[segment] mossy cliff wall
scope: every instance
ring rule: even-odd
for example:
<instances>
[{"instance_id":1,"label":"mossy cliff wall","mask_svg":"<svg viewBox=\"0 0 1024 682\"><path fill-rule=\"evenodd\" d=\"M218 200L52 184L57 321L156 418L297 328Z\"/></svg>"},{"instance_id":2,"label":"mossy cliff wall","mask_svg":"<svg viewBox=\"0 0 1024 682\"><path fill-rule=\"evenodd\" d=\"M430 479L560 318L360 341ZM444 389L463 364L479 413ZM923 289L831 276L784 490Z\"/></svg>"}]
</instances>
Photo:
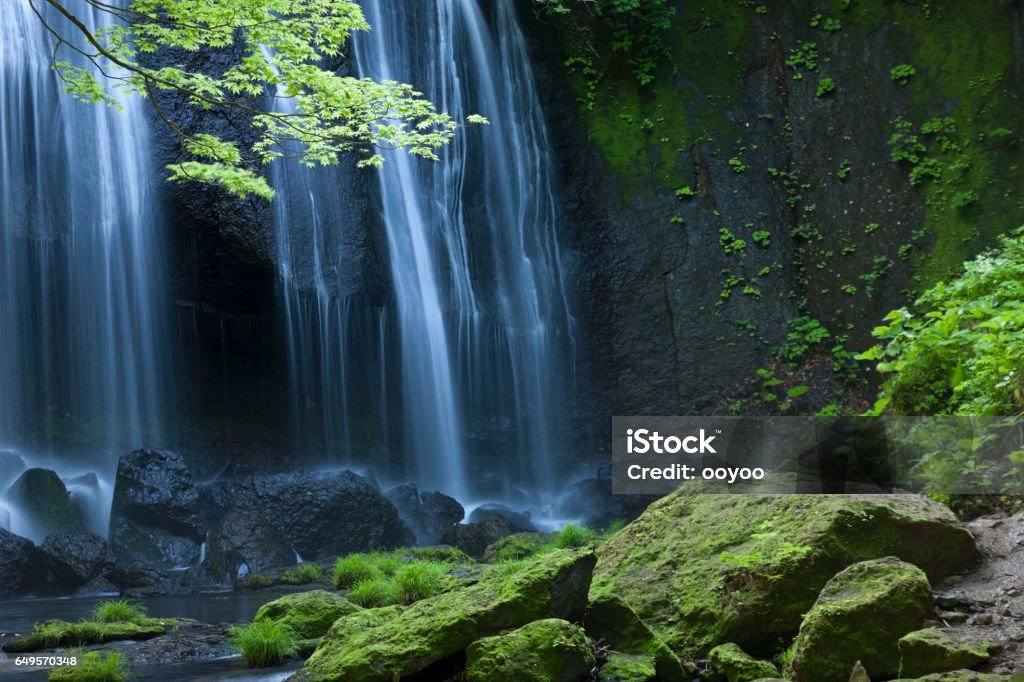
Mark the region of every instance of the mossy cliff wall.
<instances>
[{"instance_id":1,"label":"mossy cliff wall","mask_svg":"<svg viewBox=\"0 0 1024 682\"><path fill-rule=\"evenodd\" d=\"M725 406L721 400L775 360L792 318L808 315L831 332L823 351L839 344L854 352L869 345L870 331L888 310L906 304L916 291L951 272L1000 233L1024 223L1024 177L1019 140L1024 132L1024 8L1019 0L929 0L708 0L676 2L672 28L664 34L668 54L647 86L640 84L599 22L584 15L538 17L523 3L563 186L570 244L579 257L577 284L595 396L591 417L613 404L617 413L674 413ZM818 393L818 405L838 398Z\"/></svg>"}]
</instances>

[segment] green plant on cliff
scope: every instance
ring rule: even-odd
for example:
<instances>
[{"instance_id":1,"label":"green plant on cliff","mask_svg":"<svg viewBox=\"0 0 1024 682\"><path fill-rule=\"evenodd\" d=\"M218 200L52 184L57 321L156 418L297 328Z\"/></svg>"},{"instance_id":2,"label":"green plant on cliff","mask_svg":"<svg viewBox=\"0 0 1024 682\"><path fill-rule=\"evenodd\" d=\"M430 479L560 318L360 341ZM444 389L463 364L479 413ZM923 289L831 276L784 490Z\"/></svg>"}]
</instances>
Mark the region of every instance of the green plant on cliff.
<instances>
[{"instance_id":1,"label":"green plant on cliff","mask_svg":"<svg viewBox=\"0 0 1024 682\"><path fill-rule=\"evenodd\" d=\"M901 86L906 86L909 82L912 76L916 73L916 69L911 65L907 64L903 64L892 68L890 72L891 80Z\"/></svg>"},{"instance_id":2,"label":"green plant on cliff","mask_svg":"<svg viewBox=\"0 0 1024 682\"><path fill-rule=\"evenodd\" d=\"M610 46L612 51L624 56L638 82L643 85L653 82L658 65L669 58L663 34L670 28L675 11L668 0L534 0L539 9L548 13L567 16L578 15L577 24L585 23L594 18L611 34Z\"/></svg>"},{"instance_id":3,"label":"green plant on cliff","mask_svg":"<svg viewBox=\"0 0 1024 682\"><path fill-rule=\"evenodd\" d=\"M85 102L120 107L122 95L146 97L180 142L180 160L168 166L173 182L198 181L217 185L242 198L253 194L270 200L274 194L258 168L281 156L292 156L309 166L337 164L341 153L356 152L360 166L378 166L384 162L379 150L403 148L413 155L430 158L452 138L458 124L408 85L339 75L322 67L323 61L339 57L351 33L369 29L359 5L349 0L210 0L203 2L178 2L174 0L132 0L125 5L90 2L89 10L101 14L107 23L94 27L76 14L76 8L56 0L31 0L37 16L54 38L54 68L68 93ZM156 95L161 91L177 94L182 105L215 113L255 132L254 142L246 148L211 133L182 128L168 116ZM185 67L186 59L174 60L173 65L153 66L152 54L170 49L193 53L208 51L239 55L218 74ZM287 107L262 107L268 87L277 99L290 101ZM73 54L76 63L56 59L60 53ZM467 122L484 124L482 117L470 116Z\"/></svg>"},{"instance_id":4,"label":"green plant on cliff","mask_svg":"<svg viewBox=\"0 0 1024 682\"><path fill-rule=\"evenodd\" d=\"M873 334L882 342L860 355L861 359L877 362L877 368L886 378L882 385L878 407L899 414L942 414L987 415L1020 414L1024 409L1024 272L1024 230L1020 229L1001 239L1000 246L965 264L962 273L951 281L938 283L919 298L911 309L903 308L890 312Z\"/></svg>"}]
</instances>

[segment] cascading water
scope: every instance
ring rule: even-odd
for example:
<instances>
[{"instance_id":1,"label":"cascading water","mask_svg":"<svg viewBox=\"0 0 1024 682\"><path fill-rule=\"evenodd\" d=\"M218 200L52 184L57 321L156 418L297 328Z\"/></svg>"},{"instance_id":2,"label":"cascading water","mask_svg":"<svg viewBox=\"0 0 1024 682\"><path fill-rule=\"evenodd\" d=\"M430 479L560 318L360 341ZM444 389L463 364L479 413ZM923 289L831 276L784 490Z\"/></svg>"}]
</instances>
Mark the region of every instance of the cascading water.
<instances>
[{"instance_id":1,"label":"cascading water","mask_svg":"<svg viewBox=\"0 0 1024 682\"><path fill-rule=\"evenodd\" d=\"M146 124L138 98L125 97L124 112L76 102L64 93L52 68L53 40L25 0L0 0L4 18L0 25L0 262L0 448L1 493L25 465L55 468L67 481L86 528L105 534L110 485L117 455L135 446L160 444L169 386L167 369L171 356L159 289L163 284L163 247L153 209L152 174ZM87 5L68 5L89 26L98 19ZM16 509L11 511L13 530L31 535ZM75 30L51 17L70 34Z\"/></svg>"},{"instance_id":2,"label":"cascading water","mask_svg":"<svg viewBox=\"0 0 1024 682\"><path fill-rule=\"evenodd\" d=\"M367 440L353 437L352 428L365 432L369 417L378 443L404 454L391 473L429 487L469 497L509 495L516 488L543 490L553 484L552 462L563 453L563 421L572 377L572 325L558 245L558 222L545 128L525 48L511 0L488 3L486 11L476 0L440 0L430 3L366 0L362 6L373 30L356 38L356 54L362 76L410 83L458 121L477 113L489 119L490 126L463 129L437 162L421 161L403 153L390 154L377 176L392 301L375 307L337 291L332 282L343 269L338 235L345 218L335 213L338 193L345 193L346 183L315 181L301 169L278 172L279 221L295 402L302 426L319 419L329 449L351 457ZM300 269L293 245L307 245ZM323 372L323 384L313 388L315 372Z\"/></svg>"}]
</instances>

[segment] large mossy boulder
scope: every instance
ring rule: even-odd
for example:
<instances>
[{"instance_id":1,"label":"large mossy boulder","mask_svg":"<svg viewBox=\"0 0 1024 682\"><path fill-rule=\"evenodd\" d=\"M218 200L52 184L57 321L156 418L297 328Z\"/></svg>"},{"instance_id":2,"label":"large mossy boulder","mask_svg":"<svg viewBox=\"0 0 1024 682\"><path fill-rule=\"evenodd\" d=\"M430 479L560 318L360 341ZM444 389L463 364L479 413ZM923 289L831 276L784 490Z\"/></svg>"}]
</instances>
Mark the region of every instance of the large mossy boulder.
<instances>
[{"instance_id":1,"label":"large mossy boulder","mask_svg":"<svg viewBox=\"0 0 1024 682\"><path fill-rule=\"evenodd\" d=\"M197 488L191 472L182 456L177 453L146 448L127 453L119 459L112 502L109 535L111 548L119 562L147 564L160 569L168 569L192 565L198 560L206 532L201 520Z\"/></svg>"},{"instance_id":2,"label":"large mossy boulder","mask_svg":"<svg viewBox=\"0 0 1024 682\"><path fill-rule=\"evenodd\" d=\"M608 594L620 595L676 653L693 658L703 657L717 644L733 642L754 656L768 657L777 652L779 640L795 636L804 613L813 605L821 589L833 575L855 562L893 555L919 566L935 579L972 568L981 558L973 538L946 507L917 496L736 495L675 492L651 505L641 516L598 549L599 558L591 591L592 599Z\"/></svg>"},{"instance_id":3,"label":"large mossy boulder","mask_svg":"<svg viewBox=\"0 0 1024 682\"><path fill-rule=\"evenodd\" d=\"M914 565L890 557L855 564L839 573L826 584L814 605L804 617L794 648L792 667L796 682L846 682L853 667L859 660L871 676L885 679L898 676L900 655L897 643L907 633L920 629L931 610L931 588L925 573Z\"/></svg>"},{"instance_id":4,"label":"large mossy boulder","mask_svg":"<svg viewBox=\"0 0 1024 682\"><path fill-rule=\"evenodd\" d=\"M359 607L337 594L323 590L312 590L283 596L265 604L260 608L254 618L254 622L273 621L288 627L299 639L310 639L322 637L338 618L360 611Z\"/></svg>"},{"instance_id":5,"label":"large mossy boulder","mask_svg":"<svg viewBox=\"0 0 1024 682\"><path fill-rule=\"evenodd\" d=\"M745 652L737 644L729 643L715 647L709 654L709 661L716 671L729 682L746 682L773 677L777 675L778 671L772 663L754 658Z\"/></svg>"},{"instance_id":6,"label":"large mossy boulder","mask_svg":"<svg viewBox=\"0 0 1024 682\"><path fill-rule=\"evenodd\" d=\"M617 596L605 594L597 597L589 604L584 619L584 625L589 635L614 651L635 654L649 655L653 659L659 678L664 682L681 682L690 678L684 674L680 660L658 636L649 629L630 606Z\"/></svg>"},{"instance_id":7,"label":"large mossy boulder","mask_svg":"<svg viewBox=\"0 0 1024 682\"><path fill-rule=\"evenodd\" d=\"M899 640L900 665L899 676L908 678L955 670L972 668L988 660L997 644L967 639L948 629L933 627L908 633Z\"/></svg>"},{"instance_id":8,"label":"large mossy boulder","mask_svg":"<svg viewBox=\"0 0 1024 682\"><path fill-rule=\"evenodd\" d=\"M506 634L484 638L475 642L467 648L466 682L579 682L591 679L590 675L596 663L592 648L582 628L559 618L534 621Z\"/></svg>"},{"instance_id":9,"label":"large mossy boulder","mask_svg":"<svg viewBox=\"0 0 1024 682\"><path fill-rule=\"evenodd\" d=\"M646 655L625 654L616 652L609 652L606 663L598 670L597 682L661 682L656 670L656 663L654 657Z\"/></svg>"},{"instance_id":10,"label":"large mossy boulder","mask_svg":"<svg viewBox=\"0 0 1024 682\"><path fill-rule=\"evenodd\" d=\"M508 570L496 569L484 574L476 584L417 602L405 608L397 607L371 609L340 618L332 627L295 679L322 682L386 682L417 673L462 653L474 641L547 618L577 621L583 616L596 557L592 550L561 550L544 555L525 565Z\"/></svg>"},{"instance_id":11,"label":"large mossy boulder","mask_svg":"<svg viewBox=\"0 0 1024 682\"><path fill-rule=\"evenodd\" d=\"M8 498L17 505L22 515L27 518L31 530L29 534L35 537L44 537L53 533L67 532L80 529L80 524L74 513L68 491L64 483L55 471L39 468L29 468L18 477L7 491Z\"/></svg>"}]
</instances>

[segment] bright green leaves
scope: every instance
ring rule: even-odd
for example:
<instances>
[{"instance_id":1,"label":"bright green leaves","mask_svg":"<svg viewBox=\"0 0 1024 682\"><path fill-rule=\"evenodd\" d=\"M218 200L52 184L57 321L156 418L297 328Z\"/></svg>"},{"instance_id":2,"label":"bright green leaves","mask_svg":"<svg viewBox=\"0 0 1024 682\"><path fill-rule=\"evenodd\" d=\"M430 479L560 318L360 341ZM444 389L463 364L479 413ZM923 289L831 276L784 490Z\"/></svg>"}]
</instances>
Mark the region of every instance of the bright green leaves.
<instances>
[{"instance_id":1,"label":"bright green leaves","mask_svg":"<svg viewBox=\"0 0 1024 682\"><path fill-rule=\"evenodd\" d=\"M1003 240L1000 248L965 264L963 274L950 282L937 284L915 303L916 315L905 309L893 310L872 333L882 342L861 355L859 359L877 361L877 370L889 375L882 387L879 404L899 414L937 414L986 415L1018 414L1024 409L1024 231L1018 230Z\"/></svg>"},{"instance_id":2,"label":"bright green leaves","mask_svg":"<svg viewBox=\"0 0 1024 682\"><path fill-rule=\"evenodd\" d=\"M181 143L182 161L169 166L173 182L199 181L219 185L239 197L254 195L269 199L274 193L258 172L260 166L285 155L309 166L337 164L341 155L353 152L360 156L359 166L379 167L384 161L379 150L402 149L422 158L437 159L437 150L451 140L459 125L409 85L342 76L322 68L327 59L340 56L352 32L369 29L359 6L350 0L134 0L125 8L97 6L112 15L110 24L90 33L81 25L79 40L63 36L74 47L80 47L112 77L100 82L87 71L63 61L55 66L72 96L87 102L117 105L117 90L148 97L158 90L180 93L189 105L223 114L257 130L255 141L246 150L209 134L185 132L171 124ZM167 49L189 52L223 51L241 56L218 72L180 63L151 68L141 56ZM71 13L56 0L45 0L67 16ZM487 124L482 116L469 116L468 124Z\"/></svg>"}]
</instances>

